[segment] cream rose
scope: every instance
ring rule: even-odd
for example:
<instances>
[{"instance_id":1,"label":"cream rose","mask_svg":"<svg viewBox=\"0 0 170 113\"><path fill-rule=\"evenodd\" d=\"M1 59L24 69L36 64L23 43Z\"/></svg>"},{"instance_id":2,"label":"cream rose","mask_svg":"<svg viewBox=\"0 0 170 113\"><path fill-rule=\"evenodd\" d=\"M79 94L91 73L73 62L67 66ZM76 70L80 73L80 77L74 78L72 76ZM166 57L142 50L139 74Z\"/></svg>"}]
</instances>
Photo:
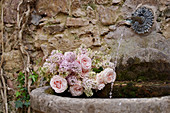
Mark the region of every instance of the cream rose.
<instances>
[{"instance_id":1,"label":"cream rose","mask_svg":"<svg viewBox=\"0 0 170 113\"><path fill-rule=\"evenodd\" d=\"M116 78L116 74L113 69L109 68L106 68L103 72L103 79L105 84L109 83L114 82Z\"/></svg>"},{"instance_id":2,"label":"cream rose","mask_svg":"<svg viewBox=\"0 0 170 113\"><path fill-rule=\"evenodd\" d=\"M102 90L105 86L103 78L103 71L99 73L98 73L96 77L97 87L98 90Z\"/></svg>"},{"instance_id":3,"label":"cream rose","mask_svg":"<svg viewBox=\"0 0 170 113\"><path fill-rule=\"evenodd\" d=\"M96 77L97 84L101 84L104 83L103 76L103 71L99 73L98 73Z\"/></svg>"},{"instance_id":4,"label":"cream rose","mask_svg":"<svg viewBox=\"0 0 170 113\"><path fill-rule=\"evenodd\" d=\"M81 81L78 81L75 85L71 86L70 87L70 92L72 95L73 96L79 96L83 94L83 88L81 84Z\"/></svg>"},{"instance_id":5,"label":"cream rose","mask_svg":"<svg viewBox=\"0 0 170 113\"><path fill-rule=\"evenodd\" d=\"M67 83L66 79L61 77L62 76L56 75L54 76L53 77L50 82L51 87L55 90L56 93L60 93L64 92L67 88Z\"/></svg>"},{"instance_id":6,"label":"cream rose","mask_svg":"<svg viewBox=\"0 0 170 113\"><path fill-rule=\"evenodd\" d=\"M82 54L84 55L79 56L78 60L82 67L82 71L85 72L86 72L90 71L92 62L90 57L86 56L88 55Z\"/></svg>"},{"instance_id":7,"label":"cream rose","mask_svg":"<svg viewBox=\"0 0 170 113\"><path fill-rule=\"evenodd\" d=\"M103 84L99 84L98 86L98 90L102 90L105 86L104 82Z\"/></svg>"}]
</instances>

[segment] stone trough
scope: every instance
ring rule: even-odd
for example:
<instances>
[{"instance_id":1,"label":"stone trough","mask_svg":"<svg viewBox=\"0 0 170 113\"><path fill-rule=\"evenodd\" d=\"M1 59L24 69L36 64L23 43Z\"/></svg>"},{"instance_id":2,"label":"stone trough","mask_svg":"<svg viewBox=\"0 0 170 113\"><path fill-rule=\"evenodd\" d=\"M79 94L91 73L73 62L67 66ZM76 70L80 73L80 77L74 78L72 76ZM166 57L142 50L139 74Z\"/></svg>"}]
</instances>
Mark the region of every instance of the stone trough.
<instances>
[{"instance_id":1,"label":"stone trough","mask_svg":"<svg viewBox=\"0 0 170 113\"><path fill-rule=\"evenodd\" d=\"M170 109L170 96L157 97L149 98L115 98L111 99L93 98L77 98L63 97L45 93L45 91L49 88L51 87L47 86L45 87L37 88L31 92L31 106L36 112L36 113L40 112L41 113L169 113Z\"/></svg>"}]
</instances>

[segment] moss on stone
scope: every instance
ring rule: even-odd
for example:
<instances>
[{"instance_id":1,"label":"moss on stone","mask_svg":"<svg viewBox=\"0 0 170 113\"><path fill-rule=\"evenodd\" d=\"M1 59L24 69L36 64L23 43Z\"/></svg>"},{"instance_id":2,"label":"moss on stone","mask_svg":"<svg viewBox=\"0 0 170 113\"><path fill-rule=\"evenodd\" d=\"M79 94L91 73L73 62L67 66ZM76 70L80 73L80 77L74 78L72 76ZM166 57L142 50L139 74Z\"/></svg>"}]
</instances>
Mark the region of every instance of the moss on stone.
<instances>
[{"instance_id":1,"label":"moss on stone","mask_svg":"<svg viewBox=\"0 0 170 113\"><path fill-rule=\"evenodd\" d=\"M169 95L170 94L170 90L169 86L168 88L169 84L164 84L160 82L143 82L139 83L130 81L125 81L127 82L116 82L113 88L112 97L115 98L136 98L153 97ZM110 84L107 84L105 88L103 90L99 91L95 94L95 97L106 98L110 97L109 96L110 90Z\"/></svg>"},{"instance_id":2,"label":"moss on stone","mask_svg":"<svg viewBox=\"0 0 170 113\"><path fill-rule=\"evenodd\" d=\"M53 89L51 88L47 88L49 89L45 90L45 93L54 95L55 93Z\"/></svg>"},{"instance_id":3,"label":"moss on stone","mask_svg":"<svg viewBox=\"0 0 170 113\"><path fill-rule=\"evenodd\" d=\"M122 81L126 80L139 81L156 81L154 80L169 81L170 79L170 65L169 63L161 62L146 62L140 63L139 64L140 60L136 58L135 60L133 59L129 59L128 62L128 66L124 66L120 65L117 69L117 80Z\"/></svg>"}]
</instances>

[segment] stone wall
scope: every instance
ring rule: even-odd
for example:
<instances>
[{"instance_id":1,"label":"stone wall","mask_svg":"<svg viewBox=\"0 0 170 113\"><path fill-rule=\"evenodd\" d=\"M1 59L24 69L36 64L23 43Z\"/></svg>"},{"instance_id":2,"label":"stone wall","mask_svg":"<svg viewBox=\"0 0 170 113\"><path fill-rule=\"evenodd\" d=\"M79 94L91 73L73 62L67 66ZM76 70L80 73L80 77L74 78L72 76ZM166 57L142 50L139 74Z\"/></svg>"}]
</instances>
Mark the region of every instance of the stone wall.
<instances>
[{"instance_id":1,"label":"stone wall","mask_svg":"<svg viewBox=\"0 0 170 113\"><path fill-rule=\"evenodd\" d=\"M99 50L111 55L113 63L115 61L118 44L121 38L121 33L123 36L118 53L118 65L125 66L125 67L129 65L129 59L133 59L133 63L152 62L156 62L160 63L164 62L168 64L168 68L169 70L170 56L170 34L169 36L170 28L170 6L169 8L170 0L24 0L24 3L20 5L20 17L26 10L27 4L31 4L31 12L29 16L29 19L23 33L23 41L24 47L30 56L30 62L34 71L37 71L38 68L53 49L58 49L64 51L71 51L77 48L82 44L95 50ZM21 54L20 46L18 43L17 10L20 0L5 0L4 5L4 49L5 47L4 56L4 60L3 67L6 81L8 81L8 87L15 88L16 78L19 72L23 70L24 66L23 59L27 59ZM117 26L118 23L120 23L130 16L135 10L139 4L145 5L153 10L154 14L154 25L149 33L145 35L139 35L134 32L130 27L124 26ZM0 54L2 54L2 50L0 47ZM0 42L2 42L2 37L0 37ZM14 95L14 90L10 95ZM170 70L165 72L170 73ZM1 47L3 45L0 43Z\"/></svg>"}]
</instances>

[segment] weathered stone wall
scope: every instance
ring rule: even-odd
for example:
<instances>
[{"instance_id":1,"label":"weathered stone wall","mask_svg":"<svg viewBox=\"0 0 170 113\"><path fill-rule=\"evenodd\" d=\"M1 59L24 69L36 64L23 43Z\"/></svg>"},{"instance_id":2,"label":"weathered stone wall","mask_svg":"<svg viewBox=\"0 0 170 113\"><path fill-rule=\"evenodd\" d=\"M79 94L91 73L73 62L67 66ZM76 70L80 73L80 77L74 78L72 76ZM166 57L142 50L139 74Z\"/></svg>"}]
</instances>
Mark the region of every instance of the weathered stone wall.
<instances>
[{"instance_id":1,"label":"weathered stone wall","mask_svg":"<svg viewBox=\"0 0 170 113\"><path fill-rule=\"evenodd\" d=\"M51 50L56 49L64 51L70 51L75 49L79 47L82 43L95 50L101 50L107 54L111 54L113 63L115 61L116 53L118 46L118 41L120 41L121 34L123 34L123 38L119 49L118 59L118 63L124 66L129 64L129 59L138 59L137 62L139 65L142 62L154 62L152 61L170 63L170 18L170 6L169 8L170 0L24 0L24 3L20 7L20 16L25 11L27 4L31 4L31 13L29 17L29 20L23 33L23 41L24 47L30 55L32 67L35 72L46 57L50 54ZM15 84L17 75L24 67L23 57L19 48L20 47L17 42L18 40L17 15L17 8L19 4L20 0L5 0L4 5L4 47L5 47L3 68L9 88L16 88ZM146 5L154 11L154 25L149 33L145 35L139 35L135 33L132 29L126 26L115 26L119 23L123 21L131 15L135 10L139 4ZM0 42L2 41L2 37L0 35ZM2 50L0 47L0 54L2 54ZM170 72L166 70L167 74ZM15 92L13 90L12 96ZM167 68L169 69L169 64Z\"/></svg>"}]
</instances>

